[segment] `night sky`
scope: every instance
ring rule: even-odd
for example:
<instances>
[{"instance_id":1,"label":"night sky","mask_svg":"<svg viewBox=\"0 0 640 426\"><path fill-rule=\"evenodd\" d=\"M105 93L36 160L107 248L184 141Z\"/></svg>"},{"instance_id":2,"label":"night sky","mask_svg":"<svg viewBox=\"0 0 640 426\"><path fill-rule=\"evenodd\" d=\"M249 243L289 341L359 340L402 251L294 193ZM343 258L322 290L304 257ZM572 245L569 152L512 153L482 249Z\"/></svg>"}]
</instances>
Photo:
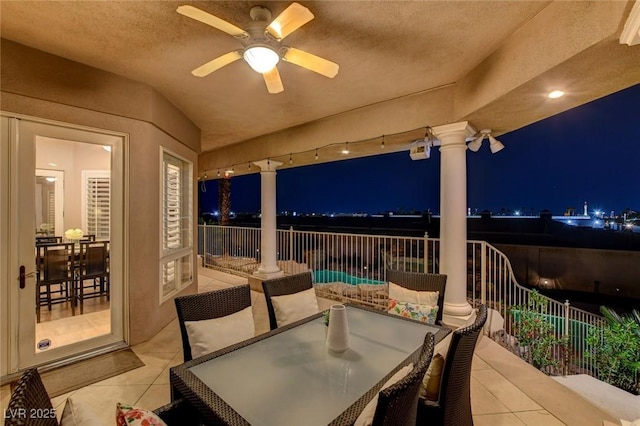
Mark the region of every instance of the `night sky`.
<instances>
[{"instance_id":1,"label":"night sky","mask_svg":"<svg viewBox=\"0 0 640 426\"><path fill-rule=\"evenodd\" d=\"M575 208L577 214L582 214L584 201L588 202L590 214L596 210L619 212L624 209L640 210L640 84L498 137L506 149L491 155L487 138L479 152L467 151L468 206L474 211L489 210L496 214L507 211L538 214L544 208L559 216L568 208ZM412 162L407 151L357 159L287 169L277 172L277 210L301 213L375 213L387 211L426 211L439 212L440 178L440 152L433 148L430 159ZM235 212L258 212L260 207L260 174L254 174L231 178L231 209ZM202 212L217 211L217 180L207 181L207 191L201 194Z\"/></svg>"}]
</instances>

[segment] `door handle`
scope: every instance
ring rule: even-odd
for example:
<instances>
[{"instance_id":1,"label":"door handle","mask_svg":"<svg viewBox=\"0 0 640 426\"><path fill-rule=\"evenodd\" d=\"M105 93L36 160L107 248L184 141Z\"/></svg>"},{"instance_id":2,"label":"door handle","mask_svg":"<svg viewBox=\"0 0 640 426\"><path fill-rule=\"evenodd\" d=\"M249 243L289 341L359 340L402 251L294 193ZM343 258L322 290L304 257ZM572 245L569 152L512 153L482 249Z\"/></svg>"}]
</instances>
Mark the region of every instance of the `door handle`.
<instances>
[{"instance_id":1,"label":"door handle","mask_svg":"<svg viewBox=\"0 0 640 426\"><path fill-rule=\"evenodd\" d=\"M26 284L25 285L26 278L30 278L34 276L35 272L33 271L29 273L25 273L25 266L21 265L19 269L19 285L20 289L24 289Z\"/></svg>"}]
</instances>

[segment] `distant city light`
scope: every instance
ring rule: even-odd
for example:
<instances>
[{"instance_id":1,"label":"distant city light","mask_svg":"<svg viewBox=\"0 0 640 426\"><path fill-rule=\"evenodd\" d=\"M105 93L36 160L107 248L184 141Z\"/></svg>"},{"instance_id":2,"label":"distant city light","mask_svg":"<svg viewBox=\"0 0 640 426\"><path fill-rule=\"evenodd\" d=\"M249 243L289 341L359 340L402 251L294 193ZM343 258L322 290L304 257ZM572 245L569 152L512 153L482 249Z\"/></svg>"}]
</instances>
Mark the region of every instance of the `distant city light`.
<instances>
[{"instance_id":1,"label":"distant city light","mask_svg":"<svg viewBox=\"0 0 640 426\"><path fill-rule=\"evenodd\" d=\"M564 94L564 92L560 90L552 90L548 95L548 97L552 99L556 99L562 97Z\"/></svg>"},{"instance_id":2,"label":"distant city light","mask_svg":"<svg viewBox=\"0 0 640 426\"><path fill-rule=\"evenodd\" d=\"M572 223L572 220L568 220L567 223L570 224Z\"/></svg>"},{"instance_id":3,"label":"distant city light","mask_svg":"<svg viewBox=\"0 0 640 426\"><path fill-rule=\"evenodd\" d=\"M520 215L520 211L515 211L515 215L518 216Z\"/></svg>"}]
</instances>

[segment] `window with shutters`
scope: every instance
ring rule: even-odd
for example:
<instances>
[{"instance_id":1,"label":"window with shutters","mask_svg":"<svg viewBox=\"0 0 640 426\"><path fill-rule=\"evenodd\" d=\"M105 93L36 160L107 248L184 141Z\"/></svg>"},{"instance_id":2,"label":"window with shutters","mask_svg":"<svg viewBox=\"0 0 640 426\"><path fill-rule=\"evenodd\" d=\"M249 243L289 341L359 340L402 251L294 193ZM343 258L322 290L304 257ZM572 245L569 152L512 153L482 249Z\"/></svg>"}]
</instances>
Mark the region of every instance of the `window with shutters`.
<instances>
[{"instance_id":1,"label":"window with shutters","mask_svg":"<svg viewBox=\"0 0 640 426\"><path fill-rule=\"evenodd\" d=\"M82 177L82 228L85 234L90 235L95 235L96 240L110 240L110 222L111 212L110 207L111 191L110 172L105 170L82 170Z\"/></svg>"},{"instance_id":2,"label":"window with shutters","mask_svg":"<svg viewBox=\"0 0 640 426\"><path fill-rule=\"evenodd\" d=\"M161 301L166 299L174 293L193 281L192 218L192 163L162 149L161 223Z\"/></svg>"}]
</instances>

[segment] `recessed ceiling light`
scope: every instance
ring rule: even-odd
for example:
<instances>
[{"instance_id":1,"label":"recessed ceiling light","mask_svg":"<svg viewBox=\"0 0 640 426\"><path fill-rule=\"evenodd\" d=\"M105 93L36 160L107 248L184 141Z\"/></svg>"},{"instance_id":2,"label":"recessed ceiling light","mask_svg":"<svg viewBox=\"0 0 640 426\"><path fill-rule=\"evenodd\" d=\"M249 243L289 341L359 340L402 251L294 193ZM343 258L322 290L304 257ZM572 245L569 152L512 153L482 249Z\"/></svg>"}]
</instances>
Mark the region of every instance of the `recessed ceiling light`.
<instances>
[{"instance_id":1,"label":"recessed ceiling light","mask_svg":"<svg viewBox=\"0 0 640 426\"><path fill-rule=\"evenodd\" d=\"M49 162L48 165L54 167L58 165L55 163Z\"/></svg>"},{"instance_id":2,"label":"recessed ceiling light","mask_svg":"<svg viewBox=\"0 0 640 426\"><path fill-rule=\"evenodd\" d=\"M549 92L548 97L552 99L556 99L562 97L564 94L564 92L560 90L552 90L554 91Z\"/></svg>"}]
</instances>

